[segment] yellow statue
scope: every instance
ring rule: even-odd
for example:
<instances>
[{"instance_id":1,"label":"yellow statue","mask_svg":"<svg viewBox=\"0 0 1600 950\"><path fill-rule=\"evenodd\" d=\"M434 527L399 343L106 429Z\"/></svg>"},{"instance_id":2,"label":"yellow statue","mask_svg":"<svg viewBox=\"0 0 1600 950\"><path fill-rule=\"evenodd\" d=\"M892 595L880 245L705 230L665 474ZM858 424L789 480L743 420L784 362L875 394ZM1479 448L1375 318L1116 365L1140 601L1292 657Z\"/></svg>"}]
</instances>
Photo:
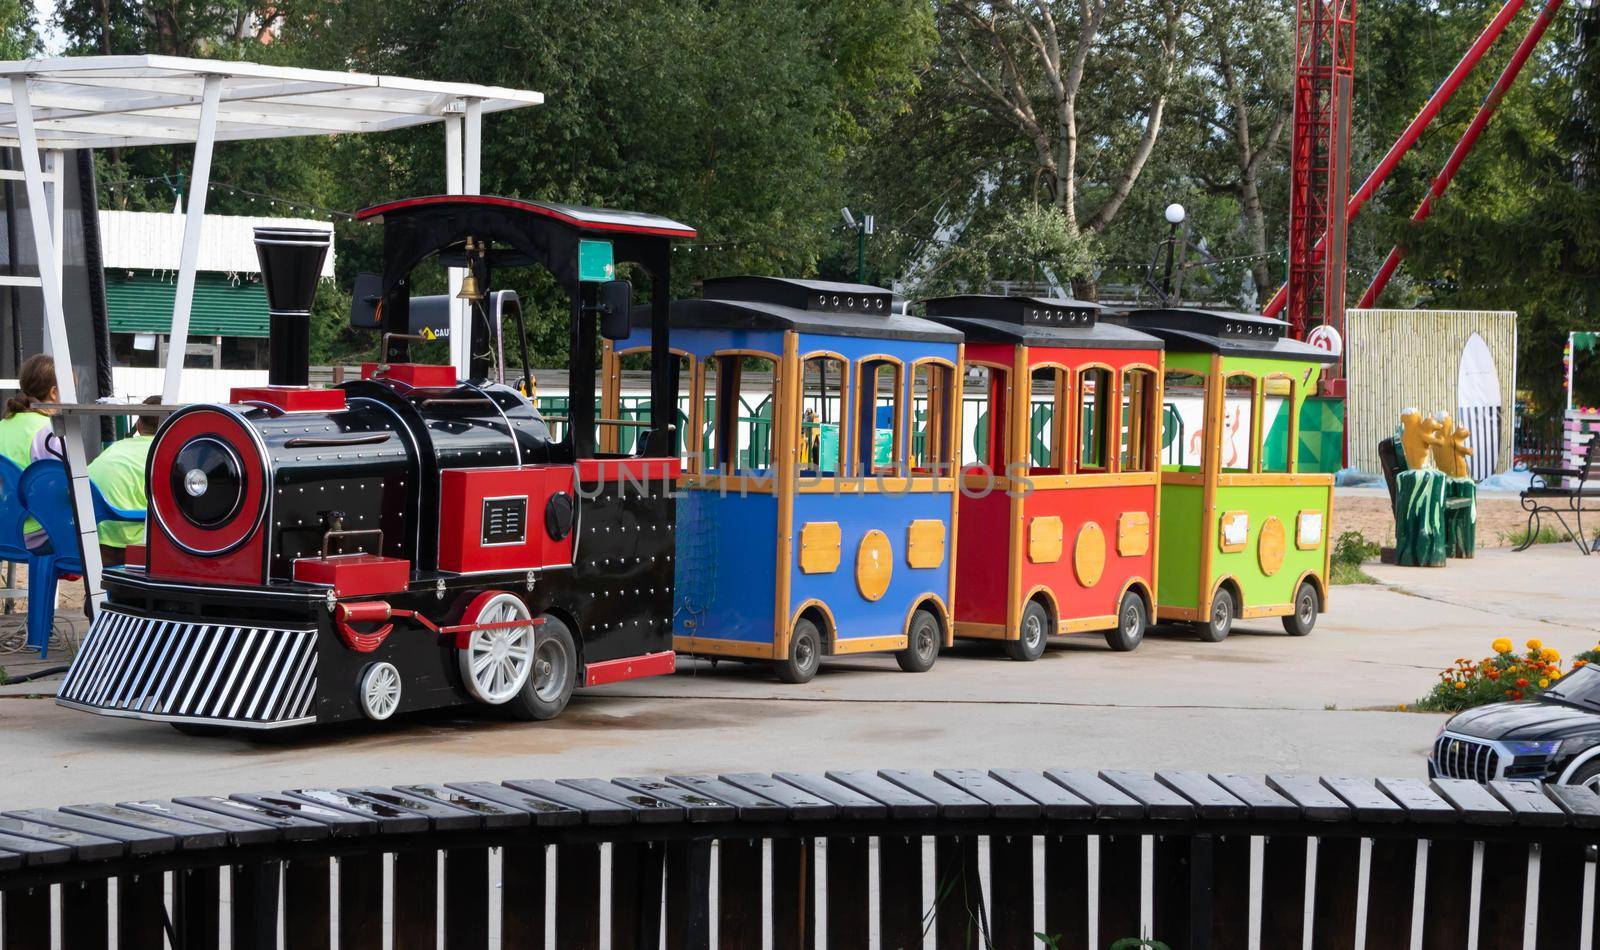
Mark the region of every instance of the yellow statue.
<instances>
[{"instance_id":1,"label":"yellow statue","mask_svg":"<svg viewBox=\"0 0 1600 950\"><path fill-rule=\"evenodd\" d=\"M1442 426L1437 420L1423 415L1417 408L1408 408L1401 413L1401 443L1408 469L1417 470L1428 468L1433 457L1434 447L1442 445L1444 440L1439 434Z\"/></svg>"},{"instance_id":2,"label":"yellow statue","mask_svg":"<svg viewBox=\"0 0 1600 950\"><path fill-rule=\"evenodd\" d=\"M1449 476L1457 478L1470 477L1470 469L1467 459L1473 454L1473 450L1466 445L1471 433L1465 426L1458 426L1448 413L1440 413L1437 418L1440 426L1440 442L1433 447L1432 453L1436 465Z\"/></svg>"}]
</instances>

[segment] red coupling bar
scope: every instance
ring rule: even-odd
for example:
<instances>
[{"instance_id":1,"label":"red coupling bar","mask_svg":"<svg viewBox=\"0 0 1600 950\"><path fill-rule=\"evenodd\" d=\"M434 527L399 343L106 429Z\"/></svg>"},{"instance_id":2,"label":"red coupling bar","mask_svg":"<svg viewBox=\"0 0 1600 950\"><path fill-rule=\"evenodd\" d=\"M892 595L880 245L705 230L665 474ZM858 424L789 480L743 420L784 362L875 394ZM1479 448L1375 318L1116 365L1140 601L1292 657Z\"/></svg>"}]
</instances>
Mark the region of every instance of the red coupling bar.
<instances>
[{"instance_id":1,"label":"red coupling bar","mask_svg":"<svg viewBox=\"0 0 1600 950\"><path fill-rule=\"evenodd\" d=\"M419 612L405 609L394 609L385 601L360 601L336 604L334 611L334 621L337 632L348 647L359 652L373 652L393 630L393 619L410 619L436 634L453 637L454 647L466 649L471 632L541 626L546 621L542 618L440 626ZM355 630L351 624L378 623L383 625L375 630L365 633Z\"/></svg>"}]
</instances>

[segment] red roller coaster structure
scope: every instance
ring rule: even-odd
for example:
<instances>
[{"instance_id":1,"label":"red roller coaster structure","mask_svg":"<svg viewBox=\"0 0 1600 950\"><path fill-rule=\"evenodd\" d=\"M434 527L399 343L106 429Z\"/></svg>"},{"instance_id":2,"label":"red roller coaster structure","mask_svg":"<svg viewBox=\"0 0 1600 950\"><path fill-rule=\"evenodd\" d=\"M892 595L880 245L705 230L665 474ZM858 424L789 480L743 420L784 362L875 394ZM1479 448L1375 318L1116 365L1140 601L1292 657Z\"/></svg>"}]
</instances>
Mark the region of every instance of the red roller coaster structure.
<instances>
[{"instance_id":1,"label":"red roller coaster structure","mask_svg":"<svg viewBox=\"0 0 1600 950\"><path fill-rule=\"evenodd\" d=\"M1347 260L1345 238L1348 226L1405 157L1525 5L1526 0L1507 0L1353 195L1348 190L1348 145L1355 45L1356 0L1298 0L1288 279L1265 308L1266 315L1287 318L1299 339L1317 325L1325 322L1342 331ZM1519 46L1412 220L1423 221L1431 210L1432 201L1447 188L1559 8L1562 0L1547 0L1535 24ZM1370 306L1399 263L1404 248L1395 248L1362 299L1362 306Z\"/></svg>"},{"instance_id":2,"label":"red roller coaster structure","mask_svg":"<svg viewBox=\"0 0 1600 950\"><path fill-rule=\"evenodd\" d=\"M1292 144L1291 211L1288 286L1288 318L1295 336L1302 339L1316 323L1341 324L1343 307L1346 215L1342 213L1348 189L1349 128L1354 74L1356 0L1299 0L1297 15L1296 66Z\"/></svg>"}]
</instances>

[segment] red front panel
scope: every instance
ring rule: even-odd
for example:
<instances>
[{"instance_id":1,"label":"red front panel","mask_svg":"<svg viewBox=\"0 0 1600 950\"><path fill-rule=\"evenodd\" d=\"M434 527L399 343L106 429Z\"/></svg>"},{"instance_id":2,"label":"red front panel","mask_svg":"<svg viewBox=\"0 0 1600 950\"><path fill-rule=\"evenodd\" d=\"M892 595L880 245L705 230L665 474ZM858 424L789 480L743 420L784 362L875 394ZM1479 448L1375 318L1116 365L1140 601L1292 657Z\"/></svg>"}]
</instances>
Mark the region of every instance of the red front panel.
<instances>
[{"instance_id":1,"label":"red front panel","mask_svg":"<svg viewBox=\"0 0 1600 950\"><path fill-rule=\"evenodd\" d=\"M326 558L297 558L292 566L295 581L330 585L338 598L402 592L407 588L410 577L410 562L407 560L364 554L333 555Z\"/></svg>"},{"instance_id":2,"label":"red front panel","mask_svg":"<svg viewBox=\"0 0 1600 950\"><path fill-rule=\"evenodd\" d=\"M265 581L265 513L268 489L265 466L252 433L236 415L226 410L204 408L176 415L161 432L151 452L149 493L151 530L147 532L147 570L149 577L224 584L255 585ZM234 515L221 524L209 527L198 526L184 516L174 493L173 473L178 455L192 440L207 438L226 444L240 462L243 480L242 496Z\"/></svg>"},{"instance_id":3,"label":"red front panel","mask_svg":"<svg viewBox=\"0 0 1600 950\"><path fill-rule=\"evenodd\" d=\"M237 404L257 404L271 406L286 412L327 412L342 411L347 407L344 390L315 387L279 386L260 387L236 387L231 389L229 402Z\"/></svg>"},{"instance_id":4,"label":"red front panel","mask_svg":"<svg viewBox=\"0 0 1600 950\"><path fill-rule=\"evenodd\" d=\"M1136 577L1148 583L1153 575L1156 550L1153 510L1157 488L1153 485L1068 488L1035 490L1022 501L1024 539L1020 586L1022 595L1042 586L1053 594L1062 623L1080 619L1108 617L1117 613L1118 601L1125 586ZM1061 521L1061 547L1059 559L1046 563L1036 563L1030 558L1027 533L1034 518L1058 517ZM1093 522L1098 526L1101 540L1096 540L1091 531L1085 545L1103 544L1104 556L1102 573L1092 586L1084 583L1075 569L1074 554L1086 524ZM1119 548L1119 523L1128 512L1144 515L1148 529L1142 552L1127 555ZM962 531L968 526L963 518Z\"/></svg>"},{"instance_id":5,"label":"red front panel","mask_svg":"<svg viewBox=\"0 0 1600 950\"><path fill-rule=\"evenodd\" d=\"M975 497L979 490L961 496L958 503L955 615L957 622L992 624L1005 624L1007 619L1008 573L1011 527L1011 500L1003 488L996 488L982 497Z\"/></svg>"},{"instance_id":6,"label":"red front panel","mask_svg":"<svg viewBox=\"0 0 1600 950\"><path fill-rule=\"evenodd\" d=\"M446 470L442 473L440 490L439 569L459 573L530 569L571 564L574 531L557 541L546 530L546 508L552 495L563 491L577 503L573 490L573 467L555 465Z\"/></svg>"},{"instance_id":7,"label":"red front panel","mask_svg":"<svg viewBox=\"0 0 1600 950\"><path fill-rule=\"evenodd\" d=\"M379 363L363 363L361 369L362 380L381 379L395 381L414 388L453 388L457 382L455 369L451 366L432 364L400 363L383 364L383 372L378 372Z\"/></svg>"}]
</instances>

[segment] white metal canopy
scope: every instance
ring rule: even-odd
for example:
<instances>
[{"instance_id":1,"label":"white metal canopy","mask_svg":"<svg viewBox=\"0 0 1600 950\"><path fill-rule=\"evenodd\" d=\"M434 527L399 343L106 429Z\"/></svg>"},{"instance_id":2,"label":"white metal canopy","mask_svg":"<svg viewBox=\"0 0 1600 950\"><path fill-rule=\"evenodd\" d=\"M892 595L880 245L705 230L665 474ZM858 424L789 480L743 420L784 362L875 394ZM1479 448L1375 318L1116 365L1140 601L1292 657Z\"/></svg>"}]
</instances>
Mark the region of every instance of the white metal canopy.
<instances>
[{"instance_id":1,"label":"white metal canopy","mask_svg":"<svg viewBox=\"0 0 1600 950\"><path fill-rule=\"evenodd\" d=\"M27 76L37 145L46 149L197 143L203 138L225 141L383 131L443 120L450 115L464 115L469 101L484 113L540 105L545 97L539 92L449 82L153 55L74 57L0 62L0 77ZM20 145L16 101L7 84L0 87L0 145ZM215 130L207 134L205 111L208 80L216 80Z\"/></svg>"},{"instance_id":2,"label":"white metal canopy","mask_svg":"<svg viewBox=\"0 0 1600 950\"><path fill-rule=\"evenodd\" d=\"M545 97L540 92L450 82L152 55L53 58L0 62L0 145L19 148L23 172L0 171L0 178L22 179L26 186L29 221L40 264L39 277L4 277L4 284L38 286L44 301L46 347L54 359L61 402L78 403L65 327L59 252L64 151L88 148L194 144L194 150L162 400L175 403L184 360L214 142L303 136L369 133L443 121L446 131L446 192L478 194L482 114L539 105ZM100 558L83 448L84 414L65 419L70 437L65 440L89 597L97 604L102 599ZM467 359L466 308L458 303L452 314L451 361L464 373ZM451 296L460 288L460 270L450 272Z\"/></svg>"}]
</instances>

